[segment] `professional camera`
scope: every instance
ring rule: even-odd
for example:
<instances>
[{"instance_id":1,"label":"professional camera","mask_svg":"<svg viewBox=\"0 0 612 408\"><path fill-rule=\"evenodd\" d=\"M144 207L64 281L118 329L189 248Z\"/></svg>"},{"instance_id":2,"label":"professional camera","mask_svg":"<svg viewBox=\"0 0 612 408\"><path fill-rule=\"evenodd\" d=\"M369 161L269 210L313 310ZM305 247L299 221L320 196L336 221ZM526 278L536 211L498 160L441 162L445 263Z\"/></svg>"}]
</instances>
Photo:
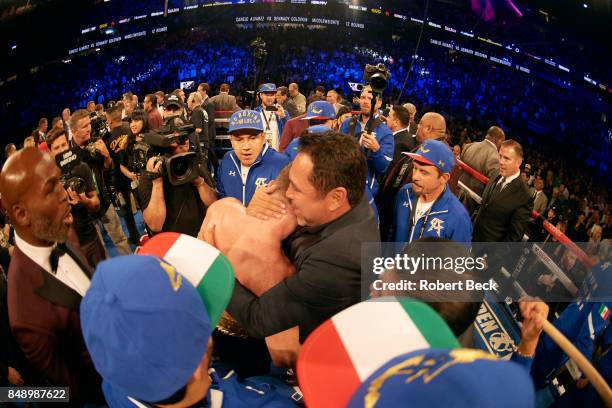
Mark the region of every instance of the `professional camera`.
<instances>
[{"instance_id":1,"label":"professional camera","mask_svg":"<svg viewBox=\"0 0 612 408\"><path fill-rule=\"evenodd\" d=\"M161 176L166 177L170 183L175 186L190 183L201 175L200 166L202 159L202 155L193 151L172 155L171 144L182 144L188 140L190 134L195 130L195 125L187 123L179 117L174 117L167 120L164 126L144 135L144 140L150 147L147 151L147 160L151 157L156 157L162 163L159 171Z\"/></svg>"},{"instance_id":2,"label":"professional camera","mask_svg":"<svg viewBox=\"0 0 612 408\"><path fill-rule=\"evenodd\" d=\"M101 139L92 135L87 141L85 145L85 149L94 159L98 159L102 158L102 155L95 145L98 139L99 140Z\"/></svg>"},{"instance_id":3,"label":"professional camera","mask_svg":"<svg viewBox=\"0 0 612 408\"><path fill-rule=\"evenodd\" d=\"M91 132L92 138L97 139L101 138L105 139L110 132L107 126L107 121L105 115L98 115L95 111L90 113L91 128Z\"/></svg>"},{"instance_id":4,"label":"professional camera","mask_svg":"<svg viewBox=\"0 0 612 408\"><path fill-rule=\"evenodd\" d=\"M390 73L386 66L382 63L378 63L380 64L374 65L366 64L363 75L363 81L369 84L374 92L378 93L382 93L387 86L388 82L390 78Z\"/></svg>"},{"instance_id":5,"label":"professional camera","mask_svg":"<svg viewBox=\"0 0 612 408\"><path fill-rule=\"evenodd\" d=\"M133 148L131 162L131 169L137 173L141 173L142 171L146 169L146 164L149 158L149 152L150 146L143 142L137 142Z\"/></svg>"},{"instance_id":6,"label":"professional camera","mask_svg":"<svg viewBox=\"0 0 612 408\"><path fill-rule=\"evenodd\" d=\"M77 151L78 147L68 150L56 156L56 162L61 172L60 178L65 188L69 188L79 194L86 193L86 184L84 179L73 172L76 166L81 163L78 157Z\"/></svg>"}]
</instances>

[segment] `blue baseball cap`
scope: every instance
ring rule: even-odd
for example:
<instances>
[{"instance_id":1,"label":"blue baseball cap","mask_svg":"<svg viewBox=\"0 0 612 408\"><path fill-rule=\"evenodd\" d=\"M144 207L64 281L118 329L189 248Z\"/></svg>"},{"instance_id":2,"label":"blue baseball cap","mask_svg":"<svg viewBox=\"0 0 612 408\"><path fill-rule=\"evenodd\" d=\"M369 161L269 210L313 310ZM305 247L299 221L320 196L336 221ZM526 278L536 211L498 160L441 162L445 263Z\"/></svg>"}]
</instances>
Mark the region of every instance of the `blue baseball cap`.
<instances>
[{"instance_id":1,"label":"blue baseball cap","mask_svg":"<svg viewBox=\"0 0 612 408\"><path fill-rule=\"evenodd\" d=\"M248 130L252 133L260 133L264 131L264 126L263 121L259 112L252 110L241 110L232 114L229 121L229 132L230 134L236 131L244 130Z\"/></svg>"},{"instance_id":2,"label":"blue baseball cap","mask_svg":"<svg viewBox=\"0 0 612 408\"><path fill-rule=\"evenodd\" d=\"M336 113L335 109L332 104L326 101L314 101L308 106L307 110L306 115L303 119L304 120L316 119L327 120L336 118Z\"/></svg>"},{"instance_id":3,"label":"blue baseball cap","mask_svg":"<svg viewBox=\"0 0 612 408\"><path fill-rule=\"evenodd\" d=\"M118 257L101 262L97 267L89 289L80 306L80 316L83 336L96 369L104 379L103 389L108 400L127 402L129 397L148 402L156 402L169 398L187 384L204 356L212 330L210 320L204 303L196 288L171 265L160 258L149 255L130 255Z\"/></svg>"},{"instance_id":4,"label":"blue baseball cap","mask_svg":"<svg viewBox=\"0 0 612 408\"><path fill-rule=\"evenodd\" d=\"M273 83L265 83L260 86L259 91L261 93L267 93L276 92L277 90L277 88L275 84Z\"/></svg>"},{"instance_id":5,"label":"blue baseball cap","mask_svg":"<svg viewBox=\"0 0 612 408\"><path fill-rule=\"evenodd\" d=\"M501 360L493 355L477 349L422 349L393 358L377 370L361 384L348 405L351 408L368 406L385 407L405 406L408 400L411 407L457 407L461 408L502 406L509 407L535 407L534 386L527 370L523 367L513 362Z\"/></svg>"},{"instance_id":6,"label":"blue baseball cap","mask_svg":"<svg viewBox=\"0 0 612 408\"><path fill-rule=\"evenodd\" d=\"M405 153L416 161L428 165L434 166L439 169L443 173L450 173L454 167L455 163L455 158L450 148L444 143L437 140L426 140L415 153Z\"/></svg>"},{"instance_id":7,"label":"blue baseball cap","mask_svg":"<svg viewBox=\"0 0 612 408\"><path fill-rule=\"evenodd\" d=\"M327 126L323 125L315 125L307 128L307 131L310 133L314 133L316 134L328 132L332 130L332 129Z\"/></svg>"}]
</instances>

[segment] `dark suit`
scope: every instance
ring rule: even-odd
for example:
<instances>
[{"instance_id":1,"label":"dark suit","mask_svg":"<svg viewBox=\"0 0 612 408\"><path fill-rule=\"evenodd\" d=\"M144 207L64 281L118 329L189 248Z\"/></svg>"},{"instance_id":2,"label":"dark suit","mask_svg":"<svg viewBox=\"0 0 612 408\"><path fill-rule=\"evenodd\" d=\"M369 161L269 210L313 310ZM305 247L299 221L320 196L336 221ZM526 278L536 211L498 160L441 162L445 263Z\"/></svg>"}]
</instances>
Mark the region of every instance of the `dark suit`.
<instances>
[{"instance_id":1,"label":"dark suit","mask_svg":"<svg viewBox=\"0 0 612 408\"><path fill-rule=\"evenodd\" d=\"M416 145L416 139L412 137L409 133L407 129L405 129L393 135L395 143L393 160L389 167L390 168L403 156L402 153L407 152L411 152Z\"/></svg>"},{"instance_id":2,"label":"dark suit","mask_svg":"<svg viewBox=\"0 0 612 408\"><path fill-rule=\"evenodd\" d=\"M80 295L47 272L22 252L19 248L15 247L8 274L8 306L11 329L15 338L29 361L40 373L51 386L70 386L70 402L103 401L100 386L101 380L94 367L87 351L81 332L79 315ZM92 272L79 257L70 251L82 270L90 277Z\"/></svg>"},{"instance_id":3,"label":"dark suit","mask_svg":"<svg viewBox=\"0 0 612 408\"><path fill-rule=\"evenodd\" d=\"M467 144L462 151L460 159L468 165L490 179L496 177L499 172L499 154L496 147L490 141L482 140L484 141ZM466 172L460 176L459 180L476 193L482 196L484 189L483 183L477 180ZM471 215L478 204L466 193L460 188L459 198L466 208Z\"/></svg>"},{"instance_id":4,"label":"dark suit","mask_svg":"<svg viewBox=\"0 0 612 408\"><path fill-rule=\"evenodd\" d=\"M315 227L299 228L285 243L289 257L296 269L296 274L282 281L258 298L237 282L233 295L227 310L246 330L251 337L262 338L299 325L300 339L301 343L319 325L338 312L360 301L361 281L361 242L379 242L379 235L372 211L365 197L358 205L346 214L326 225Z\"/></svg>"},{"instance_id":5,"label":"dark suit","mask_svg":"<svg viewBox=\"0 0 612 408\"><path fill-rule=\"evenodd\" d=\"M530 218L532 203L532 197L528 188L520 176L515 179L493 196L493 191L501 176L499 176L490 180L484 190L482 203L474 220L473 242L520 242L527 228Z\"/></svg>"},{"instance_id":6,"label":"dark suit","mask_svg":"<svg viewBox=\"0 0 612 408\"><path fill-rule=\"evenodd\" d=\"M208 135L210 143L210 146L214 146L214 142L216 137L215 111L215 107L212 101L211 103L211 98L207 98L201 105L203 109L207 112L208 118Z\"/></svg>"},{"instance_id":7,"label":"dark suit","mask_svg":"<svg viewBox=\"0 0 612 408\"><path fill-rule=\"evenodd\" d=\"M220 93L210 98L210 100L214 106L215 110L220 111L230 111L234 112L240 109L237 105L235 96L231 95L227 93Z\"/></svg>"}]
</instances>

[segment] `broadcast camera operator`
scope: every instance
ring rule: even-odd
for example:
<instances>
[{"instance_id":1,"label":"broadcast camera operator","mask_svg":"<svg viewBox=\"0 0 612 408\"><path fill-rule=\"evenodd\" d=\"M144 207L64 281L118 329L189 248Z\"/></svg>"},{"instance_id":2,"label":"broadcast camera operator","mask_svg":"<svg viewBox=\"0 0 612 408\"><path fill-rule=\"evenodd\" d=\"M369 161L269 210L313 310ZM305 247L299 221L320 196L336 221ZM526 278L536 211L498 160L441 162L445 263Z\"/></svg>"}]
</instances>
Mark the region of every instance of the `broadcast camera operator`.
<instances>
[{"instance_id":1,"label":"broadcast camera operator","mask_svg":"<svg viewBox=\"0 0 612 408\"><path fill-rule=\"evenodd\" d=\"M51 154L61 171L61 178L68 195L68 201L72 206L71 212L73 216L73 226L79 241L79 244L85 258L91 267L95 268L98 263L106 258L106 251L99 234L91 218L100 210L100 201L96 192L92 172L88 165L78 159L75 148L71 149L67 139L65 131L61 130L49 133L47 141Z\"/></svg>"},{"instance_id":2,"label":"broadcast camera operator","mask_svg":"<svg viewBox=\"0 0 612 408\"><path fill-rule=\"evenodd\" d=\"M183 104L176 95L168 95L164 103L165 123L163 127L145 135L145 141L150 147L146 170L141 177L138 189L141 200L144 219L149 229L154 232L178 232L196 237L204 219L207 207L217 199L216 192L205 181L202 175L206 173L201 151L190 148L189 141L194 129L193 125L188 123L182 119Z\"/></svg>"},{"instance_id":3,"label":"broadcast camera operator","mask_svg":"<svg viewBox=\"0 0 612 408\"><path fill-rule=\"evenodd\" d=\"M121 256L133 253L129 247L118 216L111 199L112 193L105 177L105 171L112 167L112 159L103 139L111 136L106 126L105 119L95 116L92 120L88 111L80 109L71 116L70 125L73 135L71 143L73 147L78 147L79 159L88 164L92 171L97 192L100 203L100 209L98 214L103 225Z\"/></svg>"}]
</instances>

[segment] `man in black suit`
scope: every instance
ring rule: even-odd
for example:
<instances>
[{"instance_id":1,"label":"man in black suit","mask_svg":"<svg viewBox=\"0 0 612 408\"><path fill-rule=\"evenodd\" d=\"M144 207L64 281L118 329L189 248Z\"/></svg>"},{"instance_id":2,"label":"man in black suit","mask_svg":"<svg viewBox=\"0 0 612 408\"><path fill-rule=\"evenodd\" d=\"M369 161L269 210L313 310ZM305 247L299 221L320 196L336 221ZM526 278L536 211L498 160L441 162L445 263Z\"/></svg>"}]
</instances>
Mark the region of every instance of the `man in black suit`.
<instances>
[{"instance_id":1,"label":"man in black suit","mask_svg":"<svg viewBox=\"0 0 612 408\"><path fill-rule=\"evenodd\" d=\"M499 153L500 159L500 174L496 177L490 179L483 193L482 202L474 221L473 242L517 242L521 241L529 223L532 204L532 197L527 186L520 176L520 168L523 158L523 150L520 144L513 140L507 140L501 144Z\"/></svg>"},{"instance_id":2,"label":"man in black suit","mask_svg":"<svg viewBox=\"0 0 612 408\"><path fill-rule=\"evenodd\" d=\"M389 167L390 169L402 157L402 153L407 153L412 151L416 145L416 140L415 136L411 136L408 131L408 127L410 122L410 115L407 109L400 105L395 105L389 112L387 119L387 124L393 133L395 143L393 160Z\"/></svg>"},{"instance_id":3,"label":"man in black suit","mask_svg":"<svg viewBox=\"0 0 612 408\"><path fill-rule=\"evenodd\" d=\"M258 298L237 282L232 299L227 310L252 337L261 338L298 326L301 343L320 324L338 312L360 301L361 265L361 242L379 242L377 226L364 193L367 166L357 140L332 131L323 137L313 134L301 137L299 152L292 164L289 174L289 185L286 194L300 227L284 243L285 250L297 272L274 286Z\"/></svg>"},{"instance_id":4,"label":"man in black suit","mask_svg":"<svg viewBox=\"0 0 612 408\"><path fill-rule=\"evenodd\" d=\"M208 130L209 146L211 146L211 150L209 152L209 156L214 167L216 168L218 164L218 160L214 152L214 147L216 136L215 109L215 105L211 100L209 96L211 89L208 83L201 83L198 87L197 91L202 97L202 101L201 106L206 112L208 116Z\"/></svg>"}]
</instances>

